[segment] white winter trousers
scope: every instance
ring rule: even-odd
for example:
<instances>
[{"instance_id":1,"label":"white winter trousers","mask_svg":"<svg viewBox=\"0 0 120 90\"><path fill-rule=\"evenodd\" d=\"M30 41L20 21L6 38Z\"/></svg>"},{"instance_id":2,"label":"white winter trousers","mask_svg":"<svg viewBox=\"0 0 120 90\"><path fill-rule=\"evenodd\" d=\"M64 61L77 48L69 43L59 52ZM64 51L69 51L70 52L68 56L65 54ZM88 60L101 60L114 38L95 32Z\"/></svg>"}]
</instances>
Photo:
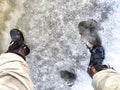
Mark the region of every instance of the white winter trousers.
<instances>
[{"instance_id":1,"label":"white winter trousers","mask_svg":"<svg viewBox=\"0 0 120 90\"><path fill-rule=\"evenodd\" d=\"M93 76L93 80L92 84L95 90L120 90L120 73L117 72L111 69L105 69L107 70L103 70L97 73Z\"/></svg>"},{"instance_id":2,"label":"white winter trousers","mask_svg":"<svg viewBox=\"0 0 120 90\"><path fill-rule=\"evenodd\" d=\"M31 80L30 75L29 68L27 64L21 56L20 58L20 56L13 53L3 53L5 54L1 54L0 59L0 90L34 90L33 84Z\"/></svg>"}]
</instances>

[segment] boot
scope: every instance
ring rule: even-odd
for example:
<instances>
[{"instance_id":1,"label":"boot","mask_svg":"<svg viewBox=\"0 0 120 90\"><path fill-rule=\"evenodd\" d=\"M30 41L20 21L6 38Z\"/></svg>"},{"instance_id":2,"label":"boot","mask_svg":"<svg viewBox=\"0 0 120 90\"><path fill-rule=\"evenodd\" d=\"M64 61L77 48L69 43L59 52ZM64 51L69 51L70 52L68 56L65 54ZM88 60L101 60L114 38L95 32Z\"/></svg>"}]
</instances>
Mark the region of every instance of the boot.
<instances>
[{"instance_id":1,"label":"boot","mask_svg":"<svg viewBox=\"0 0 120 90\"><path fill-rule=\"evenodd\" d=\"M105 57L105 52L103 47L98 45L94 45L92 49L90 50L91 56L89 66L87 70L88 74L92 77L93 77L93 75L102 70L109 68L107 65L102 65L103 61Z\"/></svg>"},{"instance_id":2,"label":"boot","mask_svg":"<svg viewBox=\"0 0 120 90\"><path fill-rule=\"evenodd\" d=\"M25 55L26 57L30 52L30 50L28 46L24 44L21 46L21 47L15 50L13 50L13 53L17 54L25 59Z\"/></svg>"},{"instance_id":3,"label":"boot","mask_svg":"<svg viewBox=\"0 0 120 90\"><path fill-rule=\"evenodd\" d=\"M102 64L105 57L105 51L103 47L99 45L94 45L92 49L90 51L91 54L90 61L89 65L96 64L94 63L101 64Z\"/></svg>"},{"instance_id":4,"label":"boot","mask_svg":"<svg viewBox=\"0 0 120 90\"><path fill-rule=\"evenodd\" d=\"M23 57L25 60L25 56L29 54L30 52L30 50L27 45L24 44L24 39L23 35L21 31L17 29L12 29L10 32L11 39L12 39L10 43L10 45L7 51L8 52L14 53L19 55Z\"/></svg>"},{"instance_id":5,"label":"boot","mask_svg":"<svg viewBox=\"0 0 120 90\"><path fill-rule=\"evenodd\" d=\"M83 42L87 47L90 51L91 54L89 66L87 70L88 74L92 77L93 77L93 75L99 71L103 70L107 68L109 67L105 65L102 65L103 61L105 57L105 51L103 47L102 46L102 42L99 36L98 31L99 31L101 27L100 27L99 23L96 23L98 22L92 19L88 19L90 20L80 22L78 26L79 30L79 35L80 33Z\"/></svg>"}]
</instances>

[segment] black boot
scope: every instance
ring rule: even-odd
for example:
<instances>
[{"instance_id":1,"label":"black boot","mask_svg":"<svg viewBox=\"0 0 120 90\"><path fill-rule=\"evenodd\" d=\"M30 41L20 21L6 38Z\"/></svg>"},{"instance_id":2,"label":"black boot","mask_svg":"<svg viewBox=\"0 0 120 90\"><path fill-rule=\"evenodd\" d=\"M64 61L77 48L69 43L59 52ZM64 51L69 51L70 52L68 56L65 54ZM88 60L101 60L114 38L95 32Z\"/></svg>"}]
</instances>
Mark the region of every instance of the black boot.
<instances>
[{"instance_id":1,"label":"black boot","mask_svg":"<svg viewBox=\"0 0 120 90\"><path fill-rule=\"evenodd\" d=\"M24 44L21 46L21 47L15 50L13 50L13 53L17 54L22 57L24 58L25 61L25 56L27 56L30 52L30 50L28 46Z\"/></svg>"},{"instance_id":2,"label":"black boot","mask_svg":"<svg viewBox=\"0 0 120 90\"><path fill-rule=\"evenodd\" d=\"M23 35L21 31L17 29L12 29L10 32L11 39L12 39L10 43L10 45L8 51L13 51L11 50L17 49L24 43L24 39Z\"/></svg>"},{"instance_id":3,"label":"black boot","mask_svg":"<svg viewBox=\"0 0 120 90\"><path fill-rule=\"evenodd\" d=\"M91 54L89 66L90 65L98 63L96 64L102 64L105 57L105 51L103 47L99 45L94 45L92 49L90 51Z\"/></svg>"},{"instance_id":4,"label":"black boot","mask_svg":"<svg viewBox=\"0 0 120 90\"><path fill-rule=\"evenodd\" d=\"M94 45L92 49L90 51L91 54L89 66L87 70L88 74L92 77L93 77L93 75L100 71L108 68L111 68L106 65L102 65L103 61L105 57L105 51L103 47L99 45Z\"/></svg>"},{"instance_id":5,"label":"black boot","mask_svg":"<svg viewBox=\"0 0 120 90\"><path fill-rule=\"evenodd\" d=\"M17 29L12 29L10 32L11 39L12 39L10 43L10 45L7 51L8 52L15 53L23 57L24 58L26 58L24 57L30 53L30 50L27 45L24 44L24 39L23 35L21 31Z\"/></svg>"},{"instance_id":6,"label":"black boot","mask_svg":"<svg viewBox=\"0 0 120 90\"><path fill-rule=\"evenodd\" d=\"M90 51L91 54L90 61L87 72L88 72L88 74L92 77L95 73L104 69L109 68L105 65L102 65L103 61L105 57L105 51L103 47L102 46L102 42L99 36L98 32L101 28L99 24L100 23L96 23L98 22L92 19L88 19L90 20L80 22L78 26L79 28L79 32L81 36L82 40Z\"/></svg>"}]
</instances>

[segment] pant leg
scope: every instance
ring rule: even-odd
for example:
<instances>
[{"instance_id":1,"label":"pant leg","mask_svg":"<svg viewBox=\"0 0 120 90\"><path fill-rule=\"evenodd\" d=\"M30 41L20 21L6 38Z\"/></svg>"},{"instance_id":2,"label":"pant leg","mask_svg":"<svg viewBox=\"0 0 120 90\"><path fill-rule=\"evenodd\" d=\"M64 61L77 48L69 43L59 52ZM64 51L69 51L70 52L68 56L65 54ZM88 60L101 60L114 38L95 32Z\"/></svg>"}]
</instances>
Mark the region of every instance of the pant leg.
<instances>
[{"instance_id":1,"label":"pant leg","mask_svg":"<svg viewBox=\"0 0 120 90\"><path fill-rule=\"evenodd\" d=\"M105 69L107 70L103 70L97 73L93 76L93 80L92 83L94 90L120 90L120 73L117 72L111 69Z\"/></svg>"},{"instance_id":2,"label":"pant leg","mask_svg":"<svg viewBox=\"0 0 120 90\"><path fill-rule=\"evenodd\" d=\"M31 80L30 75L29 68L27 64L24 60L23 58L16 54L12 53L4 53L6 54L2 54L0 57L0 90L34 90L33 84Z\"/></svg>"}]
</instances>

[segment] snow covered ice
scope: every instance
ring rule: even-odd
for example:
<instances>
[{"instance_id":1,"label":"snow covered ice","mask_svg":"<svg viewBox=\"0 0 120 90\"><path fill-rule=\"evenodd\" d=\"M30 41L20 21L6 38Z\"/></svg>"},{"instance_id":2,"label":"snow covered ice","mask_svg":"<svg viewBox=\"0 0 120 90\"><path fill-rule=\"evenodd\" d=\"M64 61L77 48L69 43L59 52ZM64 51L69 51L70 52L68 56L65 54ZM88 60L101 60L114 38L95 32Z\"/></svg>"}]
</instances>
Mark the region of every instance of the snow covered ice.
<instances>
[{"instance_id":1,"label":"snow covered ice","mask_svg":"<svg viewBox=\"0 0 120 90\"><path fill-rule=\"evenodd\" d=\"M0 10L0 15L1 19L0 26L0 37L3 42L0 46L0 52L4 52L6 47L9 45L10 38L9 35L9 30L13 28L19 28L24 34L27 42L31 49L31 54L27 57L27 61L30 67L33 83L34 81L35 90L93 90L92 86L91 84L92 80L87 73L86 70L89 62L90 54L88 50L82 41L79 32L78 26L79 22L89 20L87 19L92 19L96 20L99 24L100 28L99 34L102 40L103 45L106 51L106 57L103 64L108 64L112 67L117 71L120 72L120 60L119 62L120 54L119 56L120 50L120 13L120 0L8 0L0 0L0 7L2 7ZM60 75L60 71L64 71L66 70L71 72L76 75L72 83L69 81L65 81ZM74 84L70 87L69 84Z\"/></svg>"}]
</instances>

